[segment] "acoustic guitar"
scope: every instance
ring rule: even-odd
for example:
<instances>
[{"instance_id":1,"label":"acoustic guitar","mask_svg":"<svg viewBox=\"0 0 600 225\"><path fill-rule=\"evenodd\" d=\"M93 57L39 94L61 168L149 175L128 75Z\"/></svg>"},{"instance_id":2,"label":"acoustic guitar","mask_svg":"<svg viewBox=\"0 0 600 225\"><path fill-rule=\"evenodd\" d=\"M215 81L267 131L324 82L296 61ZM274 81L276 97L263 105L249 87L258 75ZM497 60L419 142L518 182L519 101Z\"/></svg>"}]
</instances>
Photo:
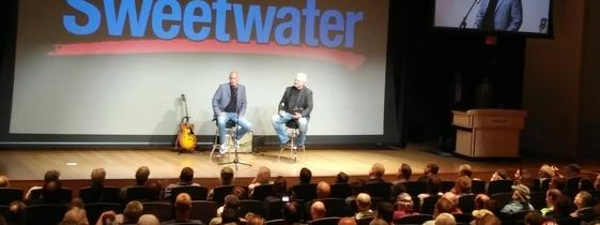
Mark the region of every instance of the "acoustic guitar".
<instances>
[{"instance_id":1,"label":"acoustic guitar","mask_svg":"<svg viewBox=\"0 0 600 225\"><path fill-rule=\"evenodd\" d=\"M188 114L188 107L185 95L181 94L181 98L185 106L185 115L182 119L179 125L179 129L176 140L175 145L181 152L192 152L196 149L197 143L197 139L194 133L194 125L189 122L190 118Z\"/></svg>"}]
</instances>

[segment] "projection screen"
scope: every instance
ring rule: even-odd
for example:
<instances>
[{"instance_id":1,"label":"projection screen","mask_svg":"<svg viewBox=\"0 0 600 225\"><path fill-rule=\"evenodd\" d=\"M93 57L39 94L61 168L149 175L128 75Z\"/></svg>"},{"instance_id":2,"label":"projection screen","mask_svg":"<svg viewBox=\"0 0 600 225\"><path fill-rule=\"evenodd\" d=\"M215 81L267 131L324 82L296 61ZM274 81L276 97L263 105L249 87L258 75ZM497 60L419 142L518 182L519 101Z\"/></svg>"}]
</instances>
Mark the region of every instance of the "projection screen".
<instances>
[{"instance_id":1,"label":"projection screen","mask_svg":"<svg viewBox=\"0 0 600 225\"><path fill-rule=\"evenodd\" d=\"M239 71L240 83L246 86L248 105L245 117L251 122L257 135L274 135L271 119L286 87L292 84L296 72L308 74L308 86L314 93L314 106L309 125L309 135L383 135L384 99L389 0L213 0L65 0L53 1L19 0L19 8L13 96L10 129L10 134L157 135L174 135L185 110L180 94L186 94L191 119L198 135L214 135L215 127L211 105L211 99L219 84L227 82L229 71Z\"/></svg>"}]
</instances>

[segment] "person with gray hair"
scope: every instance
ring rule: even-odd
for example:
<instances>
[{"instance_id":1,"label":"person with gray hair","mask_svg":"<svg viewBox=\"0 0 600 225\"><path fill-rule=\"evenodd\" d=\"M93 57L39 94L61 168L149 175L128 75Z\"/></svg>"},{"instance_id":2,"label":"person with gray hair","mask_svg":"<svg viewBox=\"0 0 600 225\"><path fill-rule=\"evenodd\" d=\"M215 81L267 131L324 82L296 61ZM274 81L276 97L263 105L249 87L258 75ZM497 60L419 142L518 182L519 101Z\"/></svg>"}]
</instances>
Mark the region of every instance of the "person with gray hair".
<instances>
[{"instance_id":1,"label":"person with gray hair","mask_svg":"<svg viewBox=\"0 0 600 225\"><path fill-rule=\"evenodd\" d=\"M306 87L307 75L303 73L297 73L293 86L287 87L279 104L278 109L278 113L273 116L272 123L280 142L283 148L291 140L286 131L286 123L291 120L297 121L300 133L297 140L297 146L304 148L310 115L313 108L313 95L311 90Z\"/></svg>"}]
</instances>

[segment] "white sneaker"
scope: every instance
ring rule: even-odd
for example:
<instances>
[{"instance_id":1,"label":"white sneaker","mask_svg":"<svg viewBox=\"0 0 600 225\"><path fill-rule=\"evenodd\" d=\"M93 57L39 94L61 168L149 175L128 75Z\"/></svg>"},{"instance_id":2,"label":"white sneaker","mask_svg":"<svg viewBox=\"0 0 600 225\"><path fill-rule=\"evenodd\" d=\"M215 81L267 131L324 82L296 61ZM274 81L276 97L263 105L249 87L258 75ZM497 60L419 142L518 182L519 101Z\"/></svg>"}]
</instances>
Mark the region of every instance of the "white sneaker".
<instances>
[{"instance_id":1,"label":"white sneaker","mask_svg":"<svg viewBox=\"0 0 600 225\"><path fill-rule=\"evenodd\" d=\"M221 145L219 149L219 153L222 155L225 155L223 154L227 153L228 149L227 151L227 146L225 145Z\"/></svg>"}]
</instances>

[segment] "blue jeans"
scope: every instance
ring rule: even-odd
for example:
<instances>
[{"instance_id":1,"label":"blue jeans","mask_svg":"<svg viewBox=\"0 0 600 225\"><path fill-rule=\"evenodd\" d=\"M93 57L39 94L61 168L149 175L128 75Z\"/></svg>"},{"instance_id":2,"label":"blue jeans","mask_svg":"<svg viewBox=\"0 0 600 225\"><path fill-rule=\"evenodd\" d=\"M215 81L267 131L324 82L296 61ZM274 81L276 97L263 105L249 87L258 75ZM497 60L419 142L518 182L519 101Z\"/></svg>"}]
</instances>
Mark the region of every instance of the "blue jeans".
<instances>
[{"instance_id":1,"label":"blue jeans","mask_svg":"<svg viewBox=\"0 0 600 225\"><path fill-rule=\"evenodd\" d=\"M248 131L252 129L252 127L251 123L246 120L246 119L242 117L238 117L235 113L224 112L224 113L218 115L217 118L217 124L219 132L220 144L224 146L226 139L226 125L228 121L232 121L237 122L237 123L240 127L238 130L236 139L238 140L245 135Z\"/></svg>"},{"instance_id":2,"label":"blue jeans","mask_svg":"<svg viewBox=\"0 0 600 225\"><path fill-rule=\"evenodd\" d=\"M290 139L287 133L286 123L292 119L292 115L286 112L282 112L274 115L272 119L272 123L281 144L287 143ZM299 135L296 140L296 145L301 146L305 144L306 134L308 127L308 119L303 117L297 120L298 125L299 129Z\"/></svg>"}]
</instances>

